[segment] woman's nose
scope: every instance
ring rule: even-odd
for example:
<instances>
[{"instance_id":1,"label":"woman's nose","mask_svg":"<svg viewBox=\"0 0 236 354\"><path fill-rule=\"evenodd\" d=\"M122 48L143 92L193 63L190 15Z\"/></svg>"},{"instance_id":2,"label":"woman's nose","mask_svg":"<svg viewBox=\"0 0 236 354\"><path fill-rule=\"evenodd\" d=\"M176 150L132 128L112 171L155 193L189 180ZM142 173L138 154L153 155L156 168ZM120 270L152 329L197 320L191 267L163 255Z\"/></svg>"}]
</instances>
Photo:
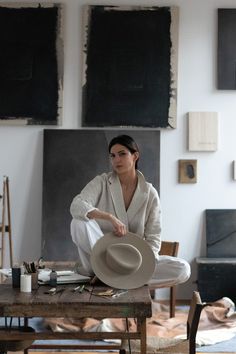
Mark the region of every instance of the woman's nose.
<instances>
[{"instance_id":1,"label":"woman's nose","mask_svg":"<svg viewBox=\"0 0 236 354\"><path fill-rule=\"evenodd\" d=\"M120 159L120 156L118 154L114 156L114 160L117 161L121 160Z\"/></svg>"}]
</instances>

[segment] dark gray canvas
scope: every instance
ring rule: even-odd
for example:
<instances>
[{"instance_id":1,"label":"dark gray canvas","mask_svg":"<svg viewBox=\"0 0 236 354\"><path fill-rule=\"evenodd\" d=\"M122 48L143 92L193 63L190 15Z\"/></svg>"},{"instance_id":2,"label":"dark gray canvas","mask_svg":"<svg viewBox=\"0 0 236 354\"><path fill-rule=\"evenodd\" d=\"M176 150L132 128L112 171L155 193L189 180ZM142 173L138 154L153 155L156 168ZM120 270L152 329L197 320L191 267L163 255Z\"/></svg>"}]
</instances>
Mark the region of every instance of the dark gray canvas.
<instances>
[{"instance_id":1,"label":"dark gray canvas","mask_svg":"<svg viewBox=\"0 0 236 354\"><path fill-rule=\"evenodd\" d=\"M218 87L216 88L223 90L236 90L236 68L235 64L236 60L236 47L235 43L236 29L236 8L222 8L218 10Z\"/></svg>"},{"instance_id":2,"label":"dark gray canvas","mask_svg":"<svg viewBox=\"0 0 236 354\"><path fill-rule=\"evenodd\" d=\"M214 209L212 210L206 210L206 228L207 250L207 257L236 257L236 209Z\"/></svg>"},{"instance_id":3,"label":"dark gray canvas","mask_svg":"<svg viewBox=\"0 0 236 354\"><path fill-rule=\"evenodd\" d=\"M79 130L61 130L47 129L44 132L44 150L43 173L43 201L42 224L42 255L45 260L77 260L77 249L71 240L70 231L71 216L69 210L71 202L74 196L79 193L88 182L97 175L111 170L110 165L108 151L108 144L113 137L122 134L129 134L135 139L139 146L141 153L139 168L144 174L147 180L153 184L159 192L160 138L160 131L138 130L87 130L83 129Z\"/></svg>"}]
</instances>

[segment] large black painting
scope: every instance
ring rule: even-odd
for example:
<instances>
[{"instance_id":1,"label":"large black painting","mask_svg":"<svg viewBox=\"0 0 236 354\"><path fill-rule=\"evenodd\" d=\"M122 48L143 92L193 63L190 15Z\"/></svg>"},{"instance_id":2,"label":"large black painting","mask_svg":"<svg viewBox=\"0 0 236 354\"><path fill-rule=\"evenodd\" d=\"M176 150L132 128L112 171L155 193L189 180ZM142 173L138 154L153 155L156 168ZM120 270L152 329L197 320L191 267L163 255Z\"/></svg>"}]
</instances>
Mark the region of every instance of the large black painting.
<instances>
[{"instance_id":1,"label":"large black painting","mask_svg":"<svg viewBox=\"0 0 236 354\"><path fill-rule=\"evenodd\" d=\"M73 197L78 194L87 183L97 175L111 170L108 149L108 144L113 137L119 134L129 134L137 141L141 154L139 164L139 168L144 174L147 180L153 184L159 192L160 141L160 131L140 131L135 130L129 131L105 130L86 130L44 129L43 180L43 202L42 225L42 255L45 260L76 260L78 255L76 246L72 242L70 234L70 223L72 219L69 210Z\"/></svg>"},{"instance_id":2,"label":"large black painting","mask_svg":"<svg viewBox=\"0 0 236 354\"><path fill-rule=\"evenodd\" d=\"M177 68L178 17L178 8L172 7L123 7L89 6L85 8L86 25L86 31L84 47L85 56L84 61L83 104L83 126L93 126L97 127L114 126L159 127L176 127Z\"/></svg>"},{"instance_id":3,"label":"large black painting","mask_svg":"<svg viewBox=\"0 0 236 354\"><path fill-rule=\"evenodd\" d=\"M226 8L228 9L222 8L218 10L218 89L227 90L236 90L236 44L235 40L236 36L236 9Z\"/></svg>"},{"instance_id":4,"label":"large black painting","mask_svg":"<svg viewBox=\"0 0 236 354\"><path fill-rule=\"evenodd\" d=\"M62 70L60 70L63 58L61 30L61 25L62 7L58 4L20 4L15 3L6 5L2 3L0 6L0 124L58 124L61 112L62 80Z\"/></svg>"}]
</instances>

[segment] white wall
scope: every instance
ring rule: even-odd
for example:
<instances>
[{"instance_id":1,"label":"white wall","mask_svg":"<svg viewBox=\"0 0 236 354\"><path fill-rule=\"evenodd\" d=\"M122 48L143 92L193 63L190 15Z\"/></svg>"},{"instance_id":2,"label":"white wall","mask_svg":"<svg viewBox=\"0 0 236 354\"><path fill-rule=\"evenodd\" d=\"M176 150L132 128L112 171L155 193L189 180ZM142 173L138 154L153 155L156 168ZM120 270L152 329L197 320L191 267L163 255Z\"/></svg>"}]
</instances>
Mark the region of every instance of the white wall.
<instances>
[{"instance_id":1,"label":"white wall","mask_svg":"<svg viewBox=\"0 0 236 354\"><path fill-rule=\"evenodd\" d=\"M163 213L163 239L180 241L180 255L192 264L192 276L189 282L178 287L178 298L187 298L196 287L193 283L196 279L195 257L205 255L204 221L203 213L206 208L236 208L236 182L232 181L231 164L236 157L236 141L235 137L236 125L236 91L222 91L216 90L217 26L217 7L236 7L236 0L160 0L155 2L129 0L128 5L159 5L163 6L178 5L180 9L179 38L178 104L177 130L161 130L161 197ZM41 238L42 176L42 132L45 127L41 126L29 127L4 127L0 126L0 176L6 175L10 178L11 209L13 236L14 254L14 261L33 260L40 256ZM88 3L78 0L65 1L65 34L64 50L65 54L64 67L64 91L63 124L60 128L81 128L81 51L82 5ZM199 153L187 152L187 129L186 114L190 111L220 111L220 142L219 151L212 153L201 152ZM198 159L198 184L179 184L177 164L179 159ZM108 1L104 3L117 5L128 4L126 0ZM89 4L102 4L97 1Z\"/></svg>"}]
</instances>

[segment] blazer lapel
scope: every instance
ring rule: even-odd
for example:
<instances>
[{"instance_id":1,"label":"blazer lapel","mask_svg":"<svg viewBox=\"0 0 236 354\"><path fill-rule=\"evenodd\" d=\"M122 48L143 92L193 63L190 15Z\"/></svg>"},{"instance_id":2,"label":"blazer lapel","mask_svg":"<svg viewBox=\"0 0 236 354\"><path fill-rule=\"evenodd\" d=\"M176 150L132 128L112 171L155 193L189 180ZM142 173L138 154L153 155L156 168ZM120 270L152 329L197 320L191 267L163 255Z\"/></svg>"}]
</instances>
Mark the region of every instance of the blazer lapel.
<instances>
[{"instance_id":1,"label":"blazer lapel","mask_svg":"<svg viewBox=\"0 0 236 354\"><path fill-rule=\"evenodd\" d=\"M128 219L131 220L138 212L140 210L147 199L148 190L145 179L141 172L139 171L137 171L138 175L138 184L135 192L129 207L127 211Z\"/></svg>"},{"instance_id":2,"label":"blazer lapel","mask_svg":"<svg viewBox=\"0 0 236 354\"><path fill-rule=\"evenodd\" d=\"M113 173L109 178L109 186L114 206L115 211L118 219L122 221L127 227L128 225L128 220L127 213L125 208L124 201L122 193L122 191L120 183L118 176Z\"/></svg>"}]
</instances>

